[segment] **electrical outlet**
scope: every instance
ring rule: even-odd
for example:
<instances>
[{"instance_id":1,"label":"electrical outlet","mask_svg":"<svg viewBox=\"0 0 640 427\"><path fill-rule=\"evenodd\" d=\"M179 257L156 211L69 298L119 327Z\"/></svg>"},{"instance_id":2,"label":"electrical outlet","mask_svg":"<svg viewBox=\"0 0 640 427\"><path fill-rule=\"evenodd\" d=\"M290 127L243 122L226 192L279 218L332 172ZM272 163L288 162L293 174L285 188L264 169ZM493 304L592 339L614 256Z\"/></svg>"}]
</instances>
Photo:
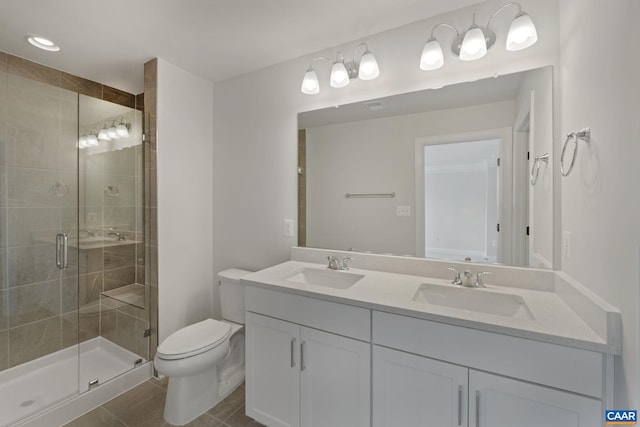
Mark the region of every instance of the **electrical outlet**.
<instances>
[{"instance_id":1,"label":"electrical outlet","mask_svg":"<svg viewBox=\"0 0 640 427\"><path fill-rule=\"evenodd\" d=\"M294 220L292 219L284 219L284 224L283 233L284 237L293 237L294 235Z\"/></svg>"},{"instance_id":2,"label":"electrical outlet","mask_svg":"<svg viewBox=\"0 0 640 427\"><path fill-rule=\"evenodd\" d=\"M571 250L571 232L569 231L563 231L562 236L562 246L561 251L564 257L569 258L570 258Z\"/></svg>"},{"instance_id":3,"label":"electrical outlet","mask_svg":"<svg viewBox=\"0 0 640 427\"><path fill-rule=\"evenodd\" d=\"M397 206L397 212L396 210L397 216L411 217L411 206Z\"/></svg>"}]
</instances>

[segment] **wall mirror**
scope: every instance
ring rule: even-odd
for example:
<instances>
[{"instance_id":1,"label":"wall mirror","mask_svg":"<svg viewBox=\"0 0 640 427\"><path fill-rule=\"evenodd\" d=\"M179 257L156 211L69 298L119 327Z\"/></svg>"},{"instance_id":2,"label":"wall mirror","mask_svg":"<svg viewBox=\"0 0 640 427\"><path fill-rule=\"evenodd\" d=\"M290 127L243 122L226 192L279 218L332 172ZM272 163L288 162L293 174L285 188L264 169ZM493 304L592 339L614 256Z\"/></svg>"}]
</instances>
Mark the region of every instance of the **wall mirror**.
<instances>
[{"instance_id":1,"label":"wall mirror","mask_svg":"<svg viewBox=\"0 0 640 427\"><path fill-rule=\"evenodd\" d=\"M299 246L499 264L540 268L553 268L553 169L551 160L553 135L552 70L550 66L507 75L302 113L298 115L299 141L299 207Z\"/></svg>"}]
</instances>

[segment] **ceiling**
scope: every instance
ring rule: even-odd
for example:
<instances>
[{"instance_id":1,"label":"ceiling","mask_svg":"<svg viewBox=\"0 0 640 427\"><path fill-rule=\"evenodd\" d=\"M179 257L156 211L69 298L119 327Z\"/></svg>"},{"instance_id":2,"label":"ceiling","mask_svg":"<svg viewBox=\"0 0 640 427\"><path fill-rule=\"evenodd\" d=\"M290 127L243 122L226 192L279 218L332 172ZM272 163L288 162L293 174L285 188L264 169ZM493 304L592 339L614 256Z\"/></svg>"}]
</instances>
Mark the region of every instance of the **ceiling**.
<instances>
[{"instance_id":1,"label":"ceiling","mask_svg":"<svg viewBox=\"0 0 640 427\"><path fill-rule=\"evenodd\" d=\"M1 0L0 5L0 50L133 93L140 93L143 89L143 63L155 57L159 57L214 82L223 80L413 22L471 5L480 2L475 0L195 0ZM62 47L61 52L53 53L39 50L29 45L24 38L28 33L52 39Z\"/></svg>"},{"instance_id":2,"label":"ceiling","mask_svg":"<svg viewBox=\"0 0 640 427\"><path fill-rule=\"evenodd\" d=\"M438 89L430 89L401 94L368 101L349 104L301 113L298 116L298 128L302 129L348 122L373 119L441 110L452 109L516 99L526 71L490 78L451 85Z\"/></svg>"}]
</instances>

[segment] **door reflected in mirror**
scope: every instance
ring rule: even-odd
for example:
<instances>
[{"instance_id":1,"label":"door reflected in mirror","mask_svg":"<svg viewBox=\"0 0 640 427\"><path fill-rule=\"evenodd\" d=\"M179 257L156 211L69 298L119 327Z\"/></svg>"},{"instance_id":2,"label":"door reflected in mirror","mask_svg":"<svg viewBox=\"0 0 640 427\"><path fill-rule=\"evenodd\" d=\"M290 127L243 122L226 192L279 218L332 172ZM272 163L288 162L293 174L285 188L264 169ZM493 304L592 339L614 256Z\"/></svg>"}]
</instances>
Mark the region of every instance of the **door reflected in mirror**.
<instances>
[{"instance_id":1,"label":"door reflected in mirror","mask_svg":"<svg viewBox=\"0 0 640 427\"><path fill-rule=\"evenodd\" d=\"M319 248L512 265L542 268L553 268L553 162L541 163L536 181L531 179L534 158L552 153L553 122L551 66L499 77L302 113L298 115L299 139L299 245Z\"/></svg>"}]
</instances>

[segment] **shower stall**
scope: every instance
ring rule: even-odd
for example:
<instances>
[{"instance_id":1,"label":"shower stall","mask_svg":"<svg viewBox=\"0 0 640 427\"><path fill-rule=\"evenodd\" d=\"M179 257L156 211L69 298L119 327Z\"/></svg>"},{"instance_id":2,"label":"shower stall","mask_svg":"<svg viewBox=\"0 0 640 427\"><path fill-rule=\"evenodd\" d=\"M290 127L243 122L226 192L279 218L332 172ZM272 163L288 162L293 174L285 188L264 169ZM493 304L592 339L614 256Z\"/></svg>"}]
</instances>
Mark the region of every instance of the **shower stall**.
<instances>
[{"instance_id":1,"label":"shower stall","mask_svg":"<svg viewBox=\"0 0 640 427\"><path fill-rule=\"evenodd\" d=\"M42 76L17 67L0 68L0 426L11 425L58 403L85 393L149 361L150 326L149 291L145 283L144 184L143 113L139 110L63 88L63 84L51 84Z\"/></svg>"}]
</instances>

